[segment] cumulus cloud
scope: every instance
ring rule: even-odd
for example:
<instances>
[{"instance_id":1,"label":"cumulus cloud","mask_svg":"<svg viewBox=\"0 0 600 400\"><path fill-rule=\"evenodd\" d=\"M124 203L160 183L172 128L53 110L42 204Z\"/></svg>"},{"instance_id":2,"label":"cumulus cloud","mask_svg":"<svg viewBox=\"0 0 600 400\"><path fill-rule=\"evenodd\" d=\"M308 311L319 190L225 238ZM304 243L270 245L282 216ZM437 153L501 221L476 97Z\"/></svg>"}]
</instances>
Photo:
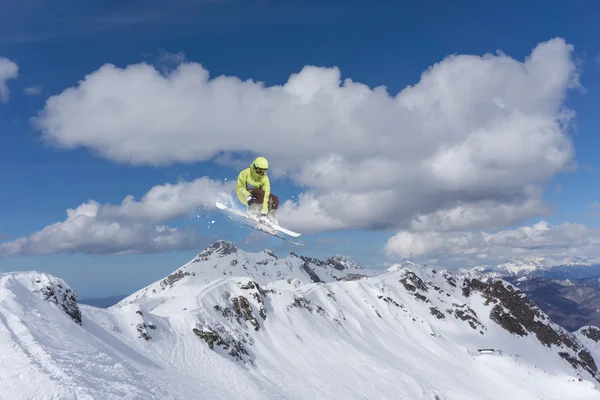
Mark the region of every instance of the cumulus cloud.
<instances>
[{"instance_id":1,"label":"cumulus cloud","mask_svg":"<svg viewBox=\"0 0 600 400\"><path fill-rule=\"evenodd\" d=\"M579 73L572 58L573 46L558 38L538 44L523 62L501 53L481 56L451 55L425 70L417 83L393 95L384 87L373 87L343 78L339 69L307 66L280 85L266 86L262 83L229 76L211 77L203 65L183 60L176 67L165 72L145 63L120 68L108 63L63 92L49 98L33 122L46 142L65 149L85 147L114 162L158 166L181 162L209 161L227 162L227 155L244 151L268 156L274 179L283 173L304 191L297 202L287 201L281 212L297 228L310 232L340 229L425 229L441 220L446 231L461 229L496 229L544 214L549 209L543 200L541 186L556 173L571 168L575 151L568 131L574 113L563 105L568 89L579 87Z\"/></svg>"},{"instance_id":2,"label":"cumulus cloud","mask_svg":"<svg viewBox=\"0 0 600 400\"><path fill-rule=\"evenodd\" d=\"M575 255L600 255L600 231L577 223L565 223L558 225L552 225L545 221L541 221L537 224L492 233L483 231L459 232L442 232L438 231L418 232L401 231L389 239L385 246L385 252L394 257L402 256L407 257L411 254L416 257L423 258L434 257L448 262L452 260L466 261L471 264L502 262L511 257L524 257L535 256L560 259Z\"/></svg>"},{"instance_id":3,"label":"cumulus cloud","mask_svg":"<svg viewBox=\"0 0 600 400\"><path fill-rule=\"evenodd\" d=\"M520 196L504 198L499 195L496 199L486 199L476 202L458 202L455 206L438 210L432 213L416 215L411 221L410 226L411 231L420 232L425 232L434 230L443 232L464 231L481 228L486 229L493 229L504 224L521 221L533 216L551 213L551 208L542 201L542 191L540 187L529 186L524 188Z\"/></svg>"},{"instance_id":4,"label":"cumulus cloud","mask_svg":"<svg viewBox=\"0 0 600 400\"><path fill-rule=\"evenodd\" d=\"M12 79L16 79L18 76L18 65L14 62L6 58L0 57L0 101L4 103L8 102L9 98L10 91L6 82Z\"/></svg>"},{"instance_id":5,"label":"cumulus cloud","mask_svg":"<svg viewBox=\"0 0 600 400\"><path fill-rule=\"evenodd\" d=\"M168 184L154 186L137 202L133 196L128 196L118 205L102 205L96 213L102 218L113 219L123 219L146 220L157 222L166 221L183 216L200 207L213 210L216 200L225 201L230 197L234 190L235 182L225 184L202 177L190 182L183 181L176 184Z\"/></svg>"},{"instance_id":6,"label":"cumulus cloud","mask_svg":"<svg viewBox=\"0 0 600 400\"><path fill-rule=\"evenodd\" d=\"M198 248L207 239L199 236L192 228L173 228L161 223L172 219L184 216L199 208L207 209L214 208L215 200L226 201L231 191L230 184L224 185L203 177L191 182L185 182L177 184L168 184L152 187L138 202L131 196L127 196L119 205L101 204L93 200L82 204L76 208L67 210L67 218L63 221L47 226L29 236L0 244L0 256L33 255L64 253L112 254L149 253Z\"/></svg>"}]
</instances>

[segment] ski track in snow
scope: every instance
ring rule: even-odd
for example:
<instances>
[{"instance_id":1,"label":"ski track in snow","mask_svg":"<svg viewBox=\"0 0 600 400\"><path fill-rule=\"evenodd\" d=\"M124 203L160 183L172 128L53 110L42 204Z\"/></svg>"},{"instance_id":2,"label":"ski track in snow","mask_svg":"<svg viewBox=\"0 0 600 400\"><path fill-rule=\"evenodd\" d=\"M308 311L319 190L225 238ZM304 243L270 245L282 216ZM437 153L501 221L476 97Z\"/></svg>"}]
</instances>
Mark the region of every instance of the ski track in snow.
<instances>
[{"instance_id":1,"label":"ski track in snow","mask_svg":"<svg viewBox=\"0 0 600 400\"><path fill-rule=\"evenodd\" d=\"M289 262L264 254L237 253L209 255L208 260L188 263L181 269L191 273L165 287L158 282L133 294L108 310L81 305L82 325L76 324L59 306L45 301L31 286L36 273L0 274L0 400L45 399L135 399L362 400L408 399L413 400L599 400L598 382L586 374L583 382L576 381L577 372L553 351L540 343L534 336L516 337L489 319L490 307L477 292L465 299L460 288L449 285L443 277L412 270L424 280L431 280L443 292L428 288L428 303L419 300L398 281L404 276L402 268L367 279L338 282L332 276L344 276L339 270L314 269L328 279L326 283L311 283L297 258ZM213 351L193 328L215 329L226 340L238 340L248 352L248 363L235 360L215 342ZM442 312L453 307L470 307L485 328L483 335L463 321L447 313L441 321L429 309L434 306ZM231 297L246 298L259 330L249 321L225 316L225 308L233 312ZM486 347L500 348L502 353L473 355L473 350ZM582 337L596 359L600 353L600 344ZM249 283L254 279L260 283L264 296ZM274 277L288 276L290 280L268 281ZM258 311L264 306L266 320ZM245 269L232 261L240 259ZM150 335L147 341L142 336L142 331Z\"/></svg>"}]
</instances>

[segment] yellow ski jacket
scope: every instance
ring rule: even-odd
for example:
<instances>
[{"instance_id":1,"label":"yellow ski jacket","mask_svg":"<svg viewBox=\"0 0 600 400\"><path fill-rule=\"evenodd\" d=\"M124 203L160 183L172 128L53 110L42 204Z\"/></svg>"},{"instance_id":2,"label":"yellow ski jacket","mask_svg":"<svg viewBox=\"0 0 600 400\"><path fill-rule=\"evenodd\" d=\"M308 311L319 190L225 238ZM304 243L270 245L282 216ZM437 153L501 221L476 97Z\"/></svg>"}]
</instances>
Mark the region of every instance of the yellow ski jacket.
<instances>
[{"instance_id":1,"label":"yellow ski jacket","mask_svg":"<svg viewBox=\"0 0 600 400\"><path fill-rule=\"evenodd\" d=\"M247 201L246 198L250 195L250 191L254 189L262 189L264 192L263 202L261 212L266 213L268 212L268 204L270 192L270 182L267 174L260 176L251 166L241 171L237 177L236 192L238 198L243 204L247 205Z\"/></svg>"}]
</instances>

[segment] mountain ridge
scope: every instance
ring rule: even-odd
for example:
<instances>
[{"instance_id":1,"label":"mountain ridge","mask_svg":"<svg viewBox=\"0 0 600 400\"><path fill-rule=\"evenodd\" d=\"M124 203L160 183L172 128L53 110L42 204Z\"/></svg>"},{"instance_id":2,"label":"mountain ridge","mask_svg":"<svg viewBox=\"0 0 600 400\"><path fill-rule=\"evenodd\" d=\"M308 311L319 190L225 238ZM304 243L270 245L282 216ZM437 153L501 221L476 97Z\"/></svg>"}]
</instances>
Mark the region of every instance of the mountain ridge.
<instances>
[{"instance_id":1,"label":"mountain ridge","mask_svg":"<svg viewBox=\"0 0 600 400\"><path fill-rule=\"evenodd\" d=\"M71 318L63 307L26 282L35 282L37 275L0 275L0 282L23 280L26 284L6 290L0 308L0 375L0 393L16 394L11 400L36 395L39 399L64 398L138 399L151 397L168 399L350 399L481 400L501 398L540 399L597 398L600 329L588 326L572 334L554 323L514 285L500 280L487 282L450 271L405 264L376 274L338 256L325 261L293 254L279 258L267 250L257 253L245 253L229 242L217 241L184 265L162 279L139 290L106 310L80 304L81 325ZM15 368L4 368L17 356L24 362ZM35 318L37 310L48 319ZM23 379L30 380L32 385L22 386Z\"/></svg>"},{"instance_id":2,"label":"mountain ridge","mask_svg":"<svg viewBox=\"0 0 600 400\"><path fill-rule=\"evenodd\" d=\"M556 265L548 263L543 258L514 260L508 263L501 264L493 268L485 267L463 268L458 271L462 276L475 277L482 279L503 279L517 286L522 290L556 322L571 331L575 331L584 326L593 325L600 328L600 265L596 259L591 257L571 257Z\"/></svg>"}]
</instances>

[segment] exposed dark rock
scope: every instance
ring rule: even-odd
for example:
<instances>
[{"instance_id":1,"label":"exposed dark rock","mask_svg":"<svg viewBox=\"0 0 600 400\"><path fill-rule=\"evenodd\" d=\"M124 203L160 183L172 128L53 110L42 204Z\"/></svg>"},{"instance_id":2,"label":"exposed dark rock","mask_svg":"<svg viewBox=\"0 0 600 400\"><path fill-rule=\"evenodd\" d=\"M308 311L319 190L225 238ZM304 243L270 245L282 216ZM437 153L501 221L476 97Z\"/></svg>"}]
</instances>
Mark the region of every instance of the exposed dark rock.
<instances>
[{"instance_id":1,"label":"exposed dark rock","mask_svg":"<svg viewBox=\"0 0 600 400\"><path fill-rule=\"evenodd\" d=\"M596 342L600 342L600 328L590 326L580 330L581 334Z\"/></svg>"},{"instance_id":2,"label":"exposed dark rock","mask_svg":"<svg viewBox=\"0 0 600 400\"><path fill-rule=\"evenodd\" d=\"M527 332L519 322L517 318L513 317L509 312L505 312L502 306L497 305L492 308L490 312L490 319L498 324L511 333L516 334L522 336L526 336Z\"/></svg>"},{"instance_id":3,"label":"exposed dark rock","mask_svg":"<svg viewBox=\"0 0 600 400\"><path fill-rule=\"evenodd\" d=\"M260 328L260 324L254 313L254 310L248 299L243 295L231 297L231 293L227 292L223 296L223 300L230 305L224 307L218 304L214 305L215 310L219 311L226 319L235 319L238 324L242 324L242 321L246 321L250 323L257 332ZM264 306L264 297L266 296L266 292L254 281L250 281L244 284L238 283L241 289L249 291L250 293L259 304L259 308L258 313L263 320L266 319L266 310Z\"/></svg>"},{"instance_id":4,"label":"exposed dark rock","mask_svg":"<svg viewBox=\"0 0 600 400\"><path fill-rule=\"evenodd\" d=\"M313 283L319 282L323 282L320 278L315 272L309 265L308 262L304 262L301 266L301 270L308 274L310 278Z\"/></svg>"},{"instance_id":5,"label":"exposed dark rock","mask_svg":"<svg viewBox=\"0 0 600 400\"><path fill-rule=\"evenodd\" d=\"M403 277L400 281L406 289L414 292L418 289L424 292L428 292L429 288L421 278L411 271L406 271Z\"/></svg>"},{"instance_id":6,"label":"exposed dark rock","mask_svg":"<svg viewBox=\"0 0 600 400\"><path fill-rule=\"evenodd\" d=\"M557 280L540 277L533 277L521 280L514 277L506 277L505 279L518 287L555 322L572 332L576 331L580 328L589 325L600 326L600 281L598 277L575 280Z\"/></svg>"},{"instance_id":7,"label":"exposed dark rock","mask_svg":"<svg viewBox=\"0 0 600 400\"><path fill-rule=\"evenodd\" d=\"M335 257L336 256L328 258L326 262L328 263L334 268L338 270L342 271L346 268L345 267L342 262L342 261L339 256Z\"/></svg>"},{"instance_id":8,"label":"exposed dark rock","mask_svg":"<svg viewBox=\"0 0 600 400\"><path fill-rule=\"evenodd\" d=\"M216 351L215 346L223 350L235 360L245 362L249 359L249 354L242 341L236 340L229 334L225 328L219 325L214 328L206 327L199 325L192 329L192 332L206 342L209 349Z\"/></svg>"},{"instance_id":9,"label":"exposed dark rock","mask_svg":"<svg viewBox=\"0 0 600 400\"><path fill-rule=\"evenodd\" d=\"M197 255L193 262L206 261L212 256L215 255L220 258L236 253L238 251L236 247L233 243L226 241L222 240L218 240L210 246L203 251Z\"/></svg>"},{"instance_id":10,"label":"exposed dark rock","mask_svg":"<svg viewBox=\"0 0 600 400\"><path fill-rule=\"evenodd\" d=\"M377 297L382 300L389 304L392 304L396 306L397 307L401 307L395 300L388 296L385 297L381 295L378 295Z\"/></svg>"},{"instance_id":11,"label":"exposed dark rock","mask_svg":"<svg viewBox=\"0 0 600 400\"><path fill-rule=\"evenodd\" d=\"M314 304L311 300L301 297L296 297L293 303L286 308L290 309L293 307L306 309L311 312L315 311L319 314L321 315L325 315L326 311L319 305L318 304Z\"/></svg>"},{"instance_id":12,"label":"exposed dark rock","mask_svg":"<svg viewBox=\"0 0 600 400\"><path fill-rule=\"evenodd\" d=\"M466 303L461 305L462 304L452 303L454 310L453 308L445 310L450 314L461 320L465 321L475 330L480 329L479 333L483 334L483 330L487 328L480 322L477 315L475 311L470 308Z\"/></svg>"},{"instance_id":13,"label":"exposed dark rock","mask_svg":"<svg viewBox=\"0 0 600 400\"><path fill-rule=\"evenodd\" d=\"M148 333L147 329L156 329L156 326L152 324L148 324L144 322L145 323L139 323L136 328L137 330L140 334L138 337L145 339L146 341L150 341L151 337Z\"/></svg>"},{"instance_id":14,"label":"exposed dark rock","mask_svg":"<svg viewBox=\"0 0 600 400\"><path fill-rule=\"evenodd\" d=\"M266 319L266 309L264 306L264 299L267 294L257 282L253 281L250 281L244 285L239 286L243 290L247 290L251 291L251 294L256 301L259 305L259 314L263 319Z\"/></svg>"},{"instance_id":15,"label":"exposed dark rock","mask_svg":"<svg viewBox=\"0 0 600 400\"><path fill-rule=\"evenodd\" d=\"M494 304L490 312L490 319L497 323L511 333L522 336L532 333L536 335L539 341L549 347L554 346L571 349L574 353L565 352L559 354L574 366L579 365L593 375L597 374L597 367L591 355L576 341L572 335L564 331L556 325L556 330L553 324L541 311L524 293L509 283L501 280L495 280L488 282L484 282L478 279L464 279L462 291L467 297L477 290L485 299L484 305Z\"/></svg>"},{"instance_id":16,"label":"exposed dark rock","mask_svg":"<svg viewBox=\"0 0 600 400\"><path fill-rule=\"evenodd\" d=\"M256 331L258 331L260 327L258 321L254 315L252 308L245 296L240 296L238 297L232 297L231 300L233 308L235 312L235 316L239 319L240 318L251 323Z\"/></svg>"},{"instance_id":17,"label":"exposed dark rock","mask_svg":"<svg viewBox=\"0 0 600 400\"><path fill-rule=\"evenodd\" d=\"M341 271L347 270L347 264L356 268L357 269L361 269L357 265L341 256L334 256L330 257L325 261L312 257L304 256L299 256L292 252L290 254L301 259L303 262L300 268L309 275L311 282L324 282L319 276L317 272L311 266L315 266L324 270L331 268ZM356 280L362 278L363 274L351 274L338 279L342 280Z\"/></svg>"},{"instance_id":18,"label":"exposed dark rock","mask_svg":"<svg viewBox=\"0 0 600 400\"><path fill-rule=\"evenodd\" d=\"M173 286L174 284L182 279L187 276L195 276L194 272L191 273L186 271L185 272L181 269L177 271L167 276L167 277L160 281L161 290L164 290Z\"/></svg>"},{"instance_id":19,"label":"exposed dark rock","mask_svg":"<svg viewBox=\"0 0 600 400\"><path fill-rule=\"evenodd\" d=\"M454 277L447 272L446 271L442 273L442 275L451 286L456 287L457 287L456 281Z\"/></svg>"},{"instance_id":20,"label":"exposed dark rock","mask_svg":"<svg viewBox=\"0 0 600 400\"><path fill-rule=\"evenodd\" d=\"M258 284L253 281L250 281L245 284L240 286L241 289L245 290L256 289L258 285Z\"/></svg>"},{"instance_id":21,"label":"exposed dark rock","mask_svg":"<svg viewBox=\"0 0 600 400\"><path fill-rule=\"evenodd\" d=\"M579 358L569 353L565 352L559 352L559 355L566 360L575 368L580 367L584 369L588 372L593 375L597 372L597 368L594 360L591 356L587 351L582 350L577 354ZM600 381L598 377L595 378Z\"/></svg>"},{"instance_id":22,"label":"exposed dark rock","mask_svg":"<svg viewBox=\"0 0 600 400\"><path fill-rule=\"evenodd\" d=\"M342 281L356 281L367 277L367 276L360 274L349 274L346 276L341 278Z\"/></svg>"},{"instance_id":23,"label":"exposed dark rock","mask_svg":"<svg viewBox=\"0 0 600 400\"><path fill-rule=\"evenodd\" d=\"M353 262L345 257L340 255L336 255L328 258L325 263L334 268L340 271L348 270L348 266L353 269L362 269L358 265Z\"/></svg>"},{"instance_id":24,"label":"exposed dark rock","mask_svg":"<svg viewBox=\"0 0 600 400\"><path fill-rule=\"evenodd\" d=\"M271 250L267 249L266 251L265 249L265 253L276 259L278 259L277 255Z\"/></svg>"},{"instance_id":25,"label":"exposed dark rock","mask_svg":"<svg viewBox=\"0 0 600 400\"><path fill-rule=\"evenodd\" d=\"M55 285L51 282L47 286L43 286L39 291L43 296L44 299L49 302L60 306L66 314L70 316L76 324L82 325L82 316L78 304L76 295L70 288L66 288L59 284Z\"/></svg>"},{"instance_id":26,"label":"exposed dark rock","mask_svg":"<svg viewBox=\"0 0 600 400\"><path fill-rule=\"evenodd\" d=\"M445 319L445 315L436 308L434 307L430 307L430 313L435 316L439 319Z\"/></svg>"},{"instance_id":27,"label":"exposed dark rock","mask_svg":"<svg viewBox=\"0 0 600 400\"><path fill-rule=\"evenodd\" d=\"M431 286L433 288L440 293L443 293L443 290L438 286L432 282L427 282L427 284Z\"/></svg>"}]
</instances>

